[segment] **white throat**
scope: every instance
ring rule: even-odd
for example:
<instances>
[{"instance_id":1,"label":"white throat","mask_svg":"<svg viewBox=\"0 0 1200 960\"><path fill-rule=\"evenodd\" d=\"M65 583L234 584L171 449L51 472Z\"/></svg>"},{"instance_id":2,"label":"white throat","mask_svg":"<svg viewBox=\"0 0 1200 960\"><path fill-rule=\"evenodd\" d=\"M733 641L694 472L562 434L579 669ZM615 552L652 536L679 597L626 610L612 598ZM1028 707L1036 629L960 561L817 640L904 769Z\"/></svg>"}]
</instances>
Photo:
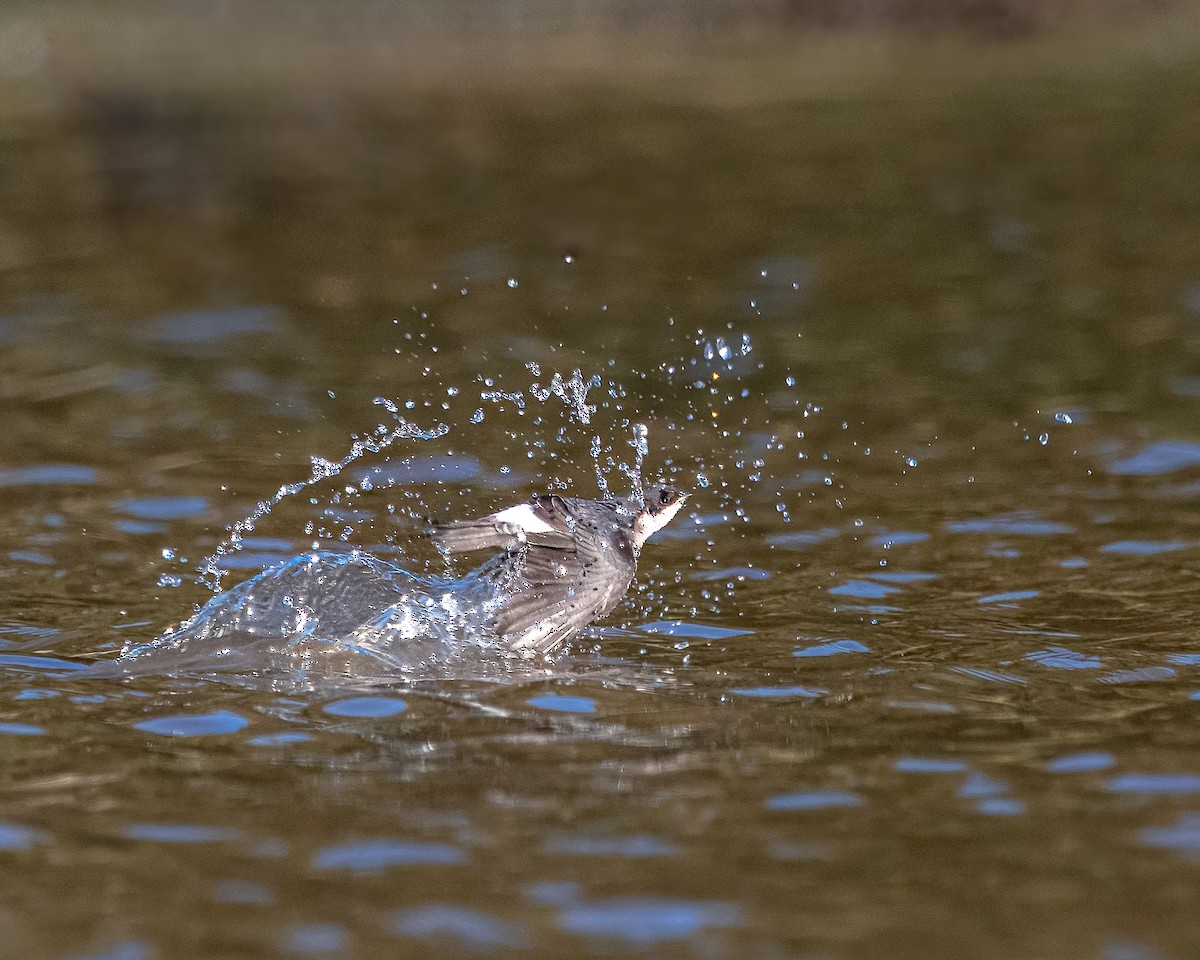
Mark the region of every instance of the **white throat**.
<instances>
[{"instance_id":1,"label":"white throat","mask_svg":"<svg viewBox=\"0 0 1200 960\"><path fill-rule=\"evenodd\" d=\"M639 551L648 538L669 523L682 507L684 500L680 499L675 503L662 509L654 514L643 512L636 518L633 526L634 542L635 550Z\"/></svg>"}]
</instances>

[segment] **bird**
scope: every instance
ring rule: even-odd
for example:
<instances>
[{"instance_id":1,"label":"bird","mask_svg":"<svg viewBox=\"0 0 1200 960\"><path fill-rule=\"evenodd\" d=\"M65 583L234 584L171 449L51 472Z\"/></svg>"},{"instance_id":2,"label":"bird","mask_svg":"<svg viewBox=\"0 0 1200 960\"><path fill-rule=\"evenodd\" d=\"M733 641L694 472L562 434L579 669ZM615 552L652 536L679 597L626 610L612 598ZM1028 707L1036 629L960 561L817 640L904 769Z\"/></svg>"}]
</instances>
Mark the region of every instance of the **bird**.
<instances>
[{"instance_id":1,"label":"bird","mask_svg":"<svg viewBox=\"0 0 1200 960\"><path fill-rule=\"evenodd\" d=\"M581 629L610 612L621 600L633 581L642 548L648 538L665 526L678 512L690 495L666 486L651 487L639 497L594 500L563 496L556 493L536 494L528 501L476 519L450 522L433 528L433 539L447 556L497 547L503 551L501 565L512 585L494 613L494 633L508 649L526 658L549 655Z\"/></svg>"}]
</instances>

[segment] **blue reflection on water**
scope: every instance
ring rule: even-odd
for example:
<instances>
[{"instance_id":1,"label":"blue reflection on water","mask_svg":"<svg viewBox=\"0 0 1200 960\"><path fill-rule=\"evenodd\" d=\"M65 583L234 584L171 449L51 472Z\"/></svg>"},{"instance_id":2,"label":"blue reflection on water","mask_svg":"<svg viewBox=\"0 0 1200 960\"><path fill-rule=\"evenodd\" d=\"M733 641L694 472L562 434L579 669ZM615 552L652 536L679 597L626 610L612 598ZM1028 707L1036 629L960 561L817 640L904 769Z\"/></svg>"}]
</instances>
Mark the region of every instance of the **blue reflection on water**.
<instances>
[{"instance_id":1,"label":"blue reflection on water","mask_svg":"<svg viewBox=\"0 0 1200 960\"><path fill-rule=\"evenodd\" d=\"M118 943L103 952L74 955L70 960L148 960L152 956L149 946L142 941L126 940Z\"/></svg>"},{"instance_id":2,"label":"blue reflection on water","mask_svg":"<svg viewBox=\"0 0 1200 960\"><path fill-rule=\"evenodd\" d=\"M692 936L709 927L733 927L743 922L740 907L730 903L650 897L624 897L609 900L569 905L562 910L559 923L562 928L570 932L587 936L618 939L643 944L684 939Z\"/></svg>"},{"instance_id":3,"label":"blue reflection on water","mask_svg":"<svg viewBox=\"0 0 1200 960\"><path fill-rule=\"evenodd\" d=\"M1149 556L1180 551L1194 547L1195 543L1186 541L1157 541L1135 540L1124 540L1112 542L1099 547L1100 552L1120 555Z\"/></svg>"},{"instance_id":4,"label":"blue reflection on water","mask_svg":"<svg viewBox=\"0 0 1200 960\"><path fill-rule=\"evenodd\" d=\"M724 628L680 621L658 621L638 626L636 629L645 633L668 636L678 636L687 638L706 639L716 640L749 634L750 630Z\"/></svg>"},{"instance_id":5,"label":"blue reflection on water","mask_svg":"<svg viewBox=\"0 0 1200 960\"><path fill-rule=\"evenodd\" d=\"M814 791L802 791L779 795L769 798L765 805L767 809L777 811L806 811L835 808L860 807L866 801L859 795L848 791L826 790L816 790Z\"/></svg>"},{"instance_id":6,"label":"blue reflection on water","mask_svg":"<svg viewBox=\"0 0 1200 960\"><path fill-rule=\"evenodd\" d=\"M1161 475L1193 467L1200 466L1200 444L1185 441L1165 440L1151 443L1145 447L1128 457L1114 461L1109 467L1109 472L1116 475L1141 476Z\"/></svg>"},{"instance_id":7,"label":"blue reflection on water","mask_svg":"<svg viewBox=\"0 0 1200 960\"><path fill-rule=\"evenodd\" d=\"M35 725L11 722L0 722L0 735L29 736L37 736L45 733L44 728Z\"/></svg>"},{"instance_id":8,"label":"blue reflection on water","mask_svg":"<svg viewBox=\"0 0 1200 960\"><path fill-rule=\"evenodd\" d=\"M349 939L345 928L338 924L328 923L311 923L298 925L287 931L281 939L285 950L301 953L334 953L343 951L346 947Z\"/></svg>"},{"instance_id":9,"label":"blue reflection on water","mask_svg":"<svg viewBox=\"0 0 1200 960\"><path fill-rule=\"evenodd\" d=\"M0 822L0 850L25 850L37 844L49 842L49 836L42 831L16 824Z\"/></svg>"},{"instance_id":10,"label":"blue reflection on water","mask_svg":"<svg viewBox=\"0 0 1200 960\"><path fill-rule=\"evenodd\" d=\"M1051 647L1046 649L1035 651L1025 655L1024 659L1048 667L1057 669L1080 670L1098 669L1103 665L1099 657L1090 656L1062 647Z\"/></svg>"},{"instance_id":11,"label":"blue reflection on water","mask_svg":"<svg viewBox=\"0 0 1200 960\"><path fill-rule=\"evenodd\" d=\"M900 546L904 546L928 541L931 537L929 533L921 531L895 531L879 534L872 538L872 545L885 549Z\"/></svg>"},{"instance_id":12,"label":"blue reflection on water","mask_svg":"<svg viewBox=\"0 0 1200 960\"><path fill-rule=\"evenodd\" d=\"M149 338L168 343L198 345L236 336L252 335L276 332L278 328L279 311L273 307L260 305L247 305L220 309L209 309L163 314L146 326L145 333Z\"/></svg>"},{"instance_id":13,"label":"blue reflection on water","mask_svg":"<svg viewBox=\"0 0 1200 960\"><path fill-rule=\"evenodd\" d=\"M982 605L1001 604L1006 604L1037 597L1041 591L1033 589L1013 591L982 596L977 599L977 603Z\"/></svg>"},{"instance_id":14,"label":"blue reflection on water","mask_svg":"<svg viewBox=\"0 0 1200 960\"><path fill-rule=\"evenodd\" d=\"M858 641L850 639L841 639L811 646L793 652L794 657L823 657L846 653L869 653L869 648Z\"/></svg>"},{"instance_id":15,"label":"blue reflection on water","mask_svg":"<svg viewBox=\"0 0 1200 960\"><path fill-rule=\"evenodd\" d=\"M1176 773L1129 773L1110 778L1106 783L1106 790L1115 793L1130 793L1154 795L1186 794L1200 792L1200 775Z\"/></svg>"},{"instance_id":16,"label":"blue reflection on water","mask_svg":"<svg viewBox=\"0 0 1200 960\"><path fill-rule=\"evenodd\" d=\"M928 774L965 773L969 768L965 762L954 760L933 758L911 757L903 757L895 760L894 769L898 772Z\"/></svg>"},{"instance_id":17,"label":"blue reflection on water","mask_svg":"<svg viewBox=\"0 0 1200 960\"><path fill-rule=\"evenodd\" d=\"M237 732L247 726L248 721L239 715L228 711L217 711L206 714L178 715L161 717L135 723L134 727L145 732L174 737L190 737L212 735L225 735Z\"/></svg>"},{"instance_id":18,"label":"blue reflection on water","mask_svg":"<svg viewBox=\"0 0 1200 960\"><path fill-rule=\"evenodd\" d=\"M596 708L594 700L584 697L566 696L551 692L546 694L531 698L527 702L530 706L551 711L586 714L595 712Z\"/></svg>"},{"instance_id":19,"label":"blue reflection on water","mask_svg":"<svg viewBox=\"0 0 1200 960\"><path fill-rule=\"evenodd\" d=\"M987 518L975 518L967 520L947 522L944 526L947 531L953 533L986 533L1013 536L1040 536L1072 533L1076 531L1075 527L1069 524L1041 519L1029 514L1011 514Z\"/></svg>"},{"instance_id":20,"label":"blue reflection on water","mask_svg":"<svg viewBox=\"0 0 1200 960\"><path fill-rule=\"evenodd\" d=\"M882 599L899 592L899 588L867 580L851 580L828 589L828 594L838 596L848 596L860 599Z\"/></svg>"},{"instance_id":21,"label":"blue reflection on water","mask_svg":"<svg viewBox=\"0 0 1200 960\"><path fill-rule=\"evenodd\" d=\"M265 734L250 738L247 743L253 746L277 746L305 742L311 739L308 733L298 732L284 732L273 734Z\"/></svg>"},{"instance_id":22,"label":"blue reflection on water","mask_svg":"<svg viewBox=\"0 0 1200 960\"><path fill-rule=\"evenodd\" d=\"M0 470L0 487L31 486L90 485L97 483L99 478L99 470L88 466L69 464L43 464L39 465Z\"/></svg>"},{"instance_id":23,"label":"blue reflection on water","mask_svg":"<svg viewBox=\"0 0 1200 960\"><path fill-rule=\"evenodd\" d=\"M733 694L745 697L771 699L792 699L797 698L810 699L828 695L828 690L801 686L740 688L736 688L730 691Z\"/></svg>"},{"instance_id":24,"label":"blue reflection on water","mask_svg":"<svg viewBox=\"0 0 1200 960\"><path fill-rule=\"evenodd\" d=\"M1176 675L1176 671L1168 667L1162 666L1148 666L1140 668L1114 671L1098 678L1098 682L1113 684L1157 682L1173 679Z\"/></svg>"},{"instance_id":25,"label":"blue reflection on water","mask_svg":"<svg viewBox=\"0 0 1200 960\"><path fill-rule=\"evenodd\" d=\"M1164 848L1195 857L1200 857L1200 812L1186 812L1181 814L1175 824L1166 827L1146 828L1140 831L1139 837L1142 844L1149 847Z\"/></svg>"},{"instance_id":26,"label":"blue reflection on water","mask_svg":"<svg viewBox=\"0 0 1200 960\"><path fill-rule=\"evenodd\" d=\"M200 496L163 496L126 499L115 503L115 510L141 520L159 521L201 516L208 512L209 506L207 499Z\"/></svg>"},{"instance_id":27,"label":"blue reflection on water","mask_svg":"<svg viewBox=\"0 0 1200 960\"><path fill-rule=\"evenodd\" d=\"M379 839L356 842L326 847L319 850L313 856L312 865L315 870L345 870L357 872L378 872L393 866L428 864L457 865L466 862L466 855L460 848L447 844L428 842Z\"/></svg>"},{"instance_id":28,"label":"blue reflection on water","mask_svg":"<svg viewBox=\"0 0 1200 960\"><path fill-rule=\"evenodd\" d=\"M675 844L657 837L644 835L622 837L582 836L548 837L542 846L545 853L585 856L635 858L664 857L678 856L680 850Z\"/></svg>"},{"instance_id":29,"label":"blue reflection on water","mask_svg":"<svg viewBox=\"0 0 1200 960\"><path fill-rule=\"evenodd\" d=\"M397 934L427 940L455 940L468 949L479 950L496 947L517 948L525 945L526 936L521 926L456 904L436 903L397 911L393 916L392 929Z\"/></svg>"},{"instance_id":30,"label":"blue reflection on water","mask_svg":"<svg viewBox=\"0 0 1200 960\"><path fill-rule=\"evenodd\" d=\"M336 716L367 718L384 718L394 716L405 711L407 707L406 701L397 697L375 696L365 696L332 702L323 707L323 713Z\"/></svg>"},{"instance_id":31,"label":"blue reflection on water","mask_svg":"<svg viewBox=\"0 0 1200 960\"><path fill-rule=\"evenodd\" d=\"M233 829L190 824L150 823L136 823L127 825L123 834L129 839L136 840L180 844L212 843L236 839L240 835Z\"/></svg>"},{"instance_id":32,"label":"blue reflection on water","mask_svg":"<svg viewBox=\"0 0 1200 960\"><path fill-rule=\"evenodd\" d=\"M1046 771L1053 773L1076 773L1091 772L1108 769L1115 765L1115 759L1112 754L1101 751L1092 751L1064 755L1047 762Z\"/></svg>"}]
</instances>

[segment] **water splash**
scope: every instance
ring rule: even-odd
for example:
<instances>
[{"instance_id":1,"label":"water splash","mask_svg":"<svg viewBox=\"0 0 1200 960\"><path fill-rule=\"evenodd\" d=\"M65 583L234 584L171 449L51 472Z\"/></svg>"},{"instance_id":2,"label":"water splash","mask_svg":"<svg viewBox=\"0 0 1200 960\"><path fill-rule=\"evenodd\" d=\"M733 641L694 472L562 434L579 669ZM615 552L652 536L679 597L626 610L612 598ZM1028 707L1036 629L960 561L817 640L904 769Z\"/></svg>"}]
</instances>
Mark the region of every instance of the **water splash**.
<instances>
[{"instance_id":1,"label":"water splash","mask_svg":"<svg viewBox=\"0 0 1200 960\"><path fill-rule=\"evenodd\" d=\"M633 423L632 428L632 437L629 442L630 446L634 448L635 458L633 465L622 464L621 468L630 480L633 488L633 498L642 504L645 500L642 470L644 461L648 454L648 427L642 423Z\"/></svg>"},{"instance_id":2,"label":"water splash","mask_svg":"<svg viewBox=\"0 0 1200 960\"><path fill-rule=\"evenodd\" d=\"M199 581L217 594L222 589L221 581L227 571L219 564L222 558L241 549L242 540L246 534L254 530L258 522L286 498L323 481L339 475L346 467L366 454L382 452L398 440L432 440L446 435L451 427L440 423L429 429L423 429L405 419L394 402L385 398L376 398L374 403L384 408L398 424L390 429L381 423L371 435L355 439L348 453L338 461L331 461L315 456L311 458L311 474L306 479L281 486L273 496L259 502L250 514L226 528L226 535L198 569Z\"/></svg>"},{"instance_id":3,"label":"water splash","mask_svg":"<svg viewBox=\"0 0 1200 960\"><path fill-rule=\"evenodd\" d=\"M496 557L462 577L418 576L392 563L360 551L344 553L316 552L296 556L214 597L192 617L148 643L131 642L123 648L119 659L98 669L106 673L127 676L148 673L262 673L304 681L337 674L366 678L396 675L423 676L462 668L464 658L471 668L506 671L522 658L498 642L492 625L496 609L515 587L515 567L507 556Z\"/></svg>"}]
</instances>

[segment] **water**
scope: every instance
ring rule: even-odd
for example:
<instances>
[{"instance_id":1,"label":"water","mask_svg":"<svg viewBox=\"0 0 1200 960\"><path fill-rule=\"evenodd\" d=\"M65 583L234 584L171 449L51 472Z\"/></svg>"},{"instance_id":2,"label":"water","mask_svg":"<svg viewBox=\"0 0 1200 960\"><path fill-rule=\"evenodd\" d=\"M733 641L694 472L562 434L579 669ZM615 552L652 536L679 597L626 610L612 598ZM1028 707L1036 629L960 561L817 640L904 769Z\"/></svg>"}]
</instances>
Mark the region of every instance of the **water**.
<instances>
[{"instance_id":1,"label":"water","mask_svg":"<svg viewBox=\"0 0 1200 960\"><path fill-rule=\"evenodd\" d=\"M0 378L6 425L0 491L0 957L636 955L662 957L1181 958L1194 956L1200 778L1194 572L1200 544L1195 245L1197 126L1179 108L1196 79L1185 73L971 88L950 98L817 98L713 108L579 94L561 101L414 99L403 113L334 111L334 128L268 103L252 124L216 106L158 105L126 132L52 127L8 134L4 157L32 174L0 183L6 212ZM359 550L425 578L458 578L423 535L430 523L497 510L540 490L624 494L643 473L694 492L687 509L647 546L628 601L553 663L448 676L372 670L350 680L238 645L232 671L181 662L166 671L106 678L88 665L151 642L213 596L199 576L217 552L225 588L300 554ZM162 142L164 153L123 153L124 136ZM401 420L415 431L372 453Z\"/></svg>"}]
</instances>

